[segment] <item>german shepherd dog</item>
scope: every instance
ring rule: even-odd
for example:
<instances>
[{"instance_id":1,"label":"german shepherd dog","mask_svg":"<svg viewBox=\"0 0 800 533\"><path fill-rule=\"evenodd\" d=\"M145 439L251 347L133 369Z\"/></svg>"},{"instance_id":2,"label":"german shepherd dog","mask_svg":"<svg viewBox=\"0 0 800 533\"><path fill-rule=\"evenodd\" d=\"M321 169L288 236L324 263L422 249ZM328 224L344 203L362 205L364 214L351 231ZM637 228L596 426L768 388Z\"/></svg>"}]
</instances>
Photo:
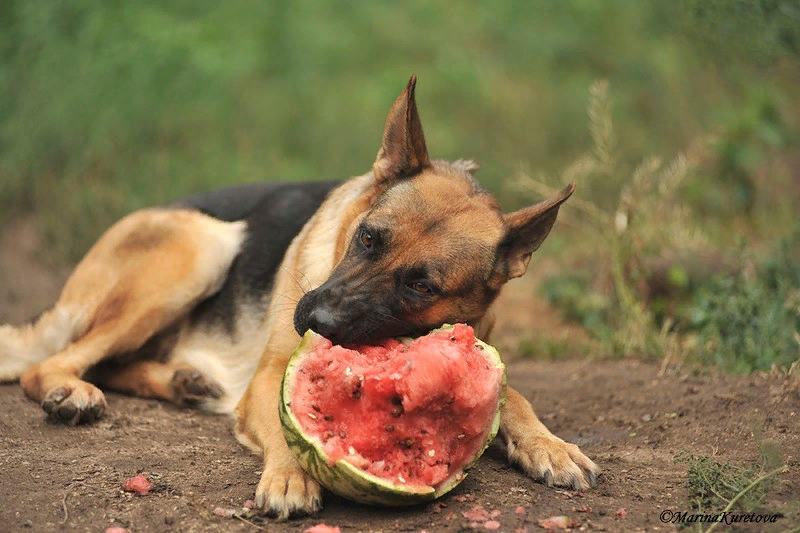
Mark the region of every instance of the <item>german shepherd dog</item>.
<instances>
[{"instance_id":1,"label":"german shepherd dog","mask_svg":"<svg viewBox=\"0 0 800 533\"><path fill-rule=\"evenodd\" d=\"M27 326L0 326L0 381L19 379L24 392L54 420L68 424L91 423L103 415L107 403L98 385L111 390L234 415L236 438L265 460L255 497L256 505L280 518L321 508L321 487L300 469L282 436L278 414L279 388L286 364L304 332L310 328L337 343L366 343L400 335L420 335L445 323L471 323L480 339L488 339L494 320L490 308L506 281L523 275L532 256L551 230L560 206L574 192L571 184L554 198L506 215L472 176L478 165L470 161L444 162L429 159L414 96L415 76L390 109L377 158L370 172L347 181L243 186L195 196L166 207L142 210L126 216L104 233L73 271L54 307ZM549 484L584 489L594 485L599 468L575 446L549 433L524 397L509 387L500 429L510 458L528 474Z\"/></svg>"}]
</instances>

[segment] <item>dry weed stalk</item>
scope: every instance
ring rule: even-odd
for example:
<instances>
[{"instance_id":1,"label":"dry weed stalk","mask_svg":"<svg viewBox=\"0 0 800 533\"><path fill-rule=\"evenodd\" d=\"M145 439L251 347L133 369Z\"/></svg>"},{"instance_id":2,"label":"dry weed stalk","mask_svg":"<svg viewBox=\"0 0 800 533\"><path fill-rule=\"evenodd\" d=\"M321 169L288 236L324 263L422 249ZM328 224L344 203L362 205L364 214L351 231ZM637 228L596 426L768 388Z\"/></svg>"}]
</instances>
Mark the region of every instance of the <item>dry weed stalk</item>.
<instances>
[{"instance_id":1,"label":"dry weed stalk","mask_svg":"<svg viewBox=\"0 0 800 533\"><path fill-rule=\"evenodd\" d=\"M578 191L562 209L562 220L571 225L576 225L598 237L595 241L598 245L597 256L606 261L622 314L619 340L624 354L656 353L672 357L679 350L679 340L667 331L658 331L653 324L651 313L637 296L630 281L631 273L643 274L642 258L655 255L661 256L670 251L684 253L703 247L707 241L691 222L689 210L677 201L677 193L712 139L708 138L699 139L665 165L659 157L647 157L631 172L625 172L615 157L616 142L609 99L609 83L603 80L592 84L588 105L589 129L593 142L592 151L568 166L558 177L562 185L570 181L578 182ZM626 175L613 209L607 209L580 195L582 181L618 179ZM515 190L551 197L558 189L546 175L540 173L535 178L522 171L510 184Z\"/></svg>"}]
</instances>

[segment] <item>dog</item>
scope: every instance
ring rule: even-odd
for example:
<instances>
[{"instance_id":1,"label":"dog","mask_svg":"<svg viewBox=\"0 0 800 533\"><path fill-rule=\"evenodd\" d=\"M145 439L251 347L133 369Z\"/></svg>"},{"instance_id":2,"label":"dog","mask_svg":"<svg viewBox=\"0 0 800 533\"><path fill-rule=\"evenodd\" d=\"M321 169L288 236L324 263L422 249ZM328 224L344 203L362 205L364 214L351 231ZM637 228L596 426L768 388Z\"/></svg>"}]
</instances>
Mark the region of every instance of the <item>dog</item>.
<instances>
[{"instance_id":1,"label":"dog","mask_svg":"<svg viewBox=\"0 0 800 533\"><path fill-rule=\"evenodd\" d=\"M91 423L102 416L107 404L100 388L234 415L236 439L263 458L264 467L254 500L266 512L284 518L321 509L321 487L298 466L282 435L278 413L280 383L289 357L308 328L339 344L366 343L401 335L421 335L445 323L469 323L481 339L488 339L494 323L492 305L506 281L524 275L532 256L554 226L559 208L575 190L572 183L550 200L504 215L495 199L472 177L478 165L465 159L454 162L430 160L415 99L416 77L412 78L389 112L378 154L370 172L343 182L247 185L194 196L165 207L141 210L123 218L104 233L75 268L55 305L28 326L0 326L0 381L19 380L25 394L40 405L52 420L68 424ZM509 387L500 430L510 459L529 475L548 484L585 490L594 485L600 469L575 446L551 434L522 395Z\"/></svg>"}]
</instances>

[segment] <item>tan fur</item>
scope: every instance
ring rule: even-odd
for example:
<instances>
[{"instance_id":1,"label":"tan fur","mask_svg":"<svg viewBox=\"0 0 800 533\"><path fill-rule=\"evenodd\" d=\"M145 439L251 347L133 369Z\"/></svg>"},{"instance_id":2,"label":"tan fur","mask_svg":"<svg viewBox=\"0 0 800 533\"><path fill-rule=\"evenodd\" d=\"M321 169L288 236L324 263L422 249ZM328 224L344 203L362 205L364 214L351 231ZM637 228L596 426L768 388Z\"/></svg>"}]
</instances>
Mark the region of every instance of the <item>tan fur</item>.
<instances>
[{"instance_id":1,"label":"tan fur","mask_svg":"<svg viewBox=\"0 0 800 533\"><path fill-rule=\"evenodd\" d=\"M80 262L65 286L53 312L70 310L77 315L87 317L84 331L56 353L47 354L42 362L25 370L20 377L22 388L29 397L42 404L51 416L73 423L94 419L105 409L105 400L100 389L80 378L87 370L110 355L136 351L155 334L179 320L195 305L220 287L231 260L238 252L243 237L244 223L224 223L194 211L142 210L125 217L107 231Z\"/></svg>"},{"instance_id":2,"label":"tan fur","mask_svg":"<svg viewBox=\"0 0 800 533\"><path fill-rule=\"evenodd\" d=\"M504 282L525 272L531 255L551 230L561 203L573 192L570 186L552 200L504 216L495 200L478 186L469 173L478 167L473 161L433 162L428 155L414 97L415 77L390 110L373 170L335 189L289 245L273 283L268 310L242 308L233 333L218 331L213 324L193 325L186 317L196 304L219 289L244 239L245 223L226 223L192 211L146 209L126 217L109 229L76 267L55 307L29 328L0 327L0 380L20 377L23 390L56 419L71 423L92 421L101 415L106 403L101 390L81 378L92 366L96 382L115 390L235 414L235 438L264 459L264 469L256 490L256 503L281 518L321 508L321 487L301 470L283 439L278 413L280 383L289 358L300 339L293 326L295 307L304 294L324 284L335 268L351 269L350 274L391 272L424 259L432 265L428 276L441 292L430 305L401 319L414 326L446 322L469 322L478 336L488 341L495 319L490 307ZM552 435L537 418L527 400L510 388L500 428L511 458L530 475L551 483L583 489L592 484L599 469L575 447ZM364 221L391 229L392 249L370 264L347 259L357 229ZM145 360L134 356L143 351L152 356ZM103 361L112 355L123 355L111 361Z\"/></svg>"}]
</instances>

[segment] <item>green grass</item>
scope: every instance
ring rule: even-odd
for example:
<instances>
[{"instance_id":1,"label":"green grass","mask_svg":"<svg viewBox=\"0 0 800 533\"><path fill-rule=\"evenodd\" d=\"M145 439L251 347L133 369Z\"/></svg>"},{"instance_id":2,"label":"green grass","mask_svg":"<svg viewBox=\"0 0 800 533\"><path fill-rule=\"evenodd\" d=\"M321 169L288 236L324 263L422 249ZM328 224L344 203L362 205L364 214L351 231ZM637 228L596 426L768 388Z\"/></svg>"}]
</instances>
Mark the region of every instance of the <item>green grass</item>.
<instances>
[{"instance_id":1,"label":"green grass","mask_svg":"<svg viewBox=\"0 0 800 533\"><path fill-rule=\"evenodd\" d=\"M557 360L578 355L585 356L590 355L591 351L589 346L575 340L562 338L539 337L533 338L526 336L519 340L516 352L521 357L532 359L538 359Z\"/></svg>"},{"instance_id":2,"label":"green grass","mask_svg":"<svg viewBox=\"0 0 800 533\"><path fill-rule=\"evenodd\" d=\"M687 465L687 497L690 511L686 514L707 515L718 515L722 513L748 513L756 511L765 514L777 514L769 511L769 505L765 500L773 487L776 477L788 472L788 466L784 464L777 446L772 442L758 441L761 458L759 464L749 464L745 466L730 462L719 462L707 456L682 451L675 455L674 462ZM709 533L722 524L727 527L726 522L722 521L707 524L700 521L678 523L679 530L689 528L700 533Z\"/></svg>"},{"instance_id":3,"label":"green grass","mask_svg":"<svg viewBox=\"0 0 800 533\"><path fill-rule=\"evenodd\" d=\"M791 237L783 240L774 252L759 262L743 255L740 267L733 274L716 278L697 292L695 304L691 308L688 328L697 332L699 338L698 359L733 372L747 373L757 370L768 371L772 365L787 368L800 357L800 262L800 224ZM748 273L748 265L754 265L757 271Z\"/></svg>"},{"instance_id":4,"label":"green grass","mask_svg":"<svg viewBox=\"0 0 800 533\"><path fill-rule=\"evenodd\" d=\"M105 226L125 212L211 187L265 180L302 180L352 176L366 171L374 158L387 109L411 73L419 75L418 98L430 149L436 158L474 157L486 165L480 177L494 191L521 166L557 169L581 152L588 139L584 126L585 93L594 78L613 79L622 159L635 160L643 153L673 151L747 101L756 88L787 107L783 90L797 81L796 72L781 67L794 49L778 43L768 61L752 62L748 45L718 61L722 47L698 40L707 21L693 12L691 2L642 3L634 0L513 2L509 0L467 7L459 2L342 3L235 0L227 2L177 0L130 2L98 0L8 0L0 8L0 207L6 216L22 210L36 210L54 255L76 260ZM503 195L509 209L520 203L515 195ZM762 12L747 15L765 24Z\"/></svg>"}]
</instances>

